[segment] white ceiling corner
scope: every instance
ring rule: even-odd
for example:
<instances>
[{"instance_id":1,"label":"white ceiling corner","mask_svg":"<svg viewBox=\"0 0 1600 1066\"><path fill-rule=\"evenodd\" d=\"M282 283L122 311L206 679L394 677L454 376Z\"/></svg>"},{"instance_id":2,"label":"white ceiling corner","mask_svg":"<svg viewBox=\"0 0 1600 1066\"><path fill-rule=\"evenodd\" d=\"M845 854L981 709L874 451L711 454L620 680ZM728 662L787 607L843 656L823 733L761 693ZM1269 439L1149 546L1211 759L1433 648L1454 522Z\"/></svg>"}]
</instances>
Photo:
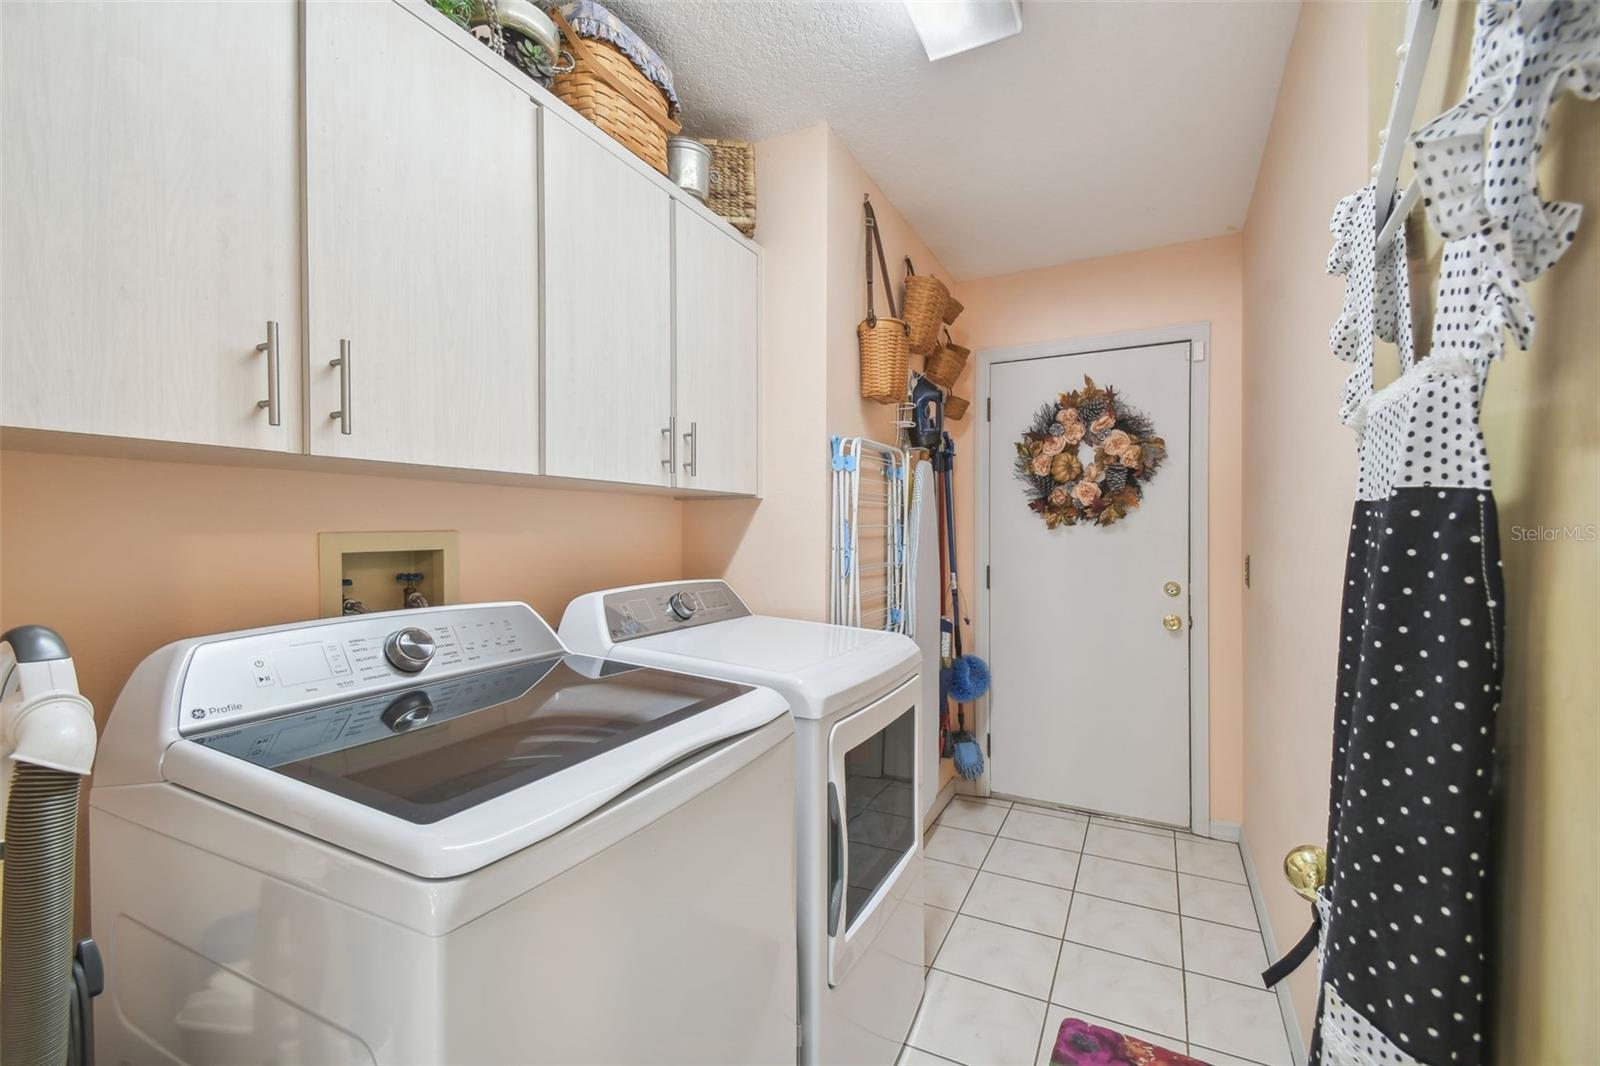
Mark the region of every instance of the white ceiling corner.
<instances>
[{"instance_id":1,"label":"white ceiling corner","mask_svg":"<svg viewBox=\"0 0 1600 1066\"><path fill-rule=\"evenodd\" d=\"M894 0L613 0L608 4L653 44L673 69L688 133L762 140L826 120L956 278L982 277L1219 235L1242 228L1298 13L1299 0L1207 0L1024 2L1022 34L936 63L928 62L903 5Z\"/></svg>"}]
</instances>

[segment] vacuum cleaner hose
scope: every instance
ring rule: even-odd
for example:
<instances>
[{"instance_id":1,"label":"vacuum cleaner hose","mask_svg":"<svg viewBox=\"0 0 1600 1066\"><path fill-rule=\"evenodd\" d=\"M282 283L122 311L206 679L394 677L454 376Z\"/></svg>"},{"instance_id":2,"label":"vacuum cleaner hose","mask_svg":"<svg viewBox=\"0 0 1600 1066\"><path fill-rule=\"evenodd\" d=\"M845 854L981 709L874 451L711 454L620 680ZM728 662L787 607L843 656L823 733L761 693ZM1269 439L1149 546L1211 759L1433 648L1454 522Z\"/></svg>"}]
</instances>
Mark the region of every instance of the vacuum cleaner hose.
<instances>
[{"instance_id":1,"label":"vacuum cleaner hose","mask_svg":"<svg viewBox=\"0 0 1600 1066\"><path fill-rule=\"evenodd\" d=\"M0 986L0 1061L7 1066L62 1066L69 1054L69 1010L73 994L73 915L80 777L77 773L16 762L5 816L4 907L0 919L0 964L6 979Z\"/></svg>"}]
</instances>

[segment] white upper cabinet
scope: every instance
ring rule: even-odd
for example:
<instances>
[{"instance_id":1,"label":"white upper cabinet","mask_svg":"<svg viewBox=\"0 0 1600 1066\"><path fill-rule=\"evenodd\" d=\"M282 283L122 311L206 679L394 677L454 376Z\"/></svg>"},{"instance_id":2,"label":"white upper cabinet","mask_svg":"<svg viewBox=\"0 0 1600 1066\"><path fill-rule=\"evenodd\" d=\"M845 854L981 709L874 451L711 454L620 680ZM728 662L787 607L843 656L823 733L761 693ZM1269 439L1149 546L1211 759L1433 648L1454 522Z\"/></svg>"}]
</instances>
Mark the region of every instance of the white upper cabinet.
<instances>
[{"instance_id":1,"label":"white upper cabinet","mask_svg":"<svg viewBox=\"0 0 1600 1066\"><path fill-rule=\"evenodd\" d=\"M671 199L668 193L551 110L543 118L543 204L545 255L545 474L635 484L672 485L672 316Z\"/></svg>"},{"instance_id":2,"label":"white upper cabinet","mask_svg":"<svg viewBox=\"0 0 1600 1066\"><path fill-rule=\"evenodd\" d=\"M537 108L528 95L399 4L317 1L305 8L307 278L309 331L309 440L312 453L491 471L534 473L538 470L539 355L539 239L537 213Z\"/></svg>"},{"instance_id":3,"label":"white upper cabinet","mask_svg":"<svg viewBox=\"0 0 1600 1066\"><path fill-rule=\"evenodd\" d=\"M154 5L113 3L0 3L0 234L0 367L0 421L9 426L276 450L298 450L300 444L301 272L299 177L298 12L292 3ZM258 401L267 399L272 359L255 348L267 341L267 322L277 322L278 426Z\"/></svg>"},{"instance_id":4,"label":"white upper cabinet","mask_svg":"<svg viewBox=\"0 0 1600 1066\"><path fill-rule=\"evenodd\" d=\"M756 252L721 227L683 205L675 205L675 257L676 410L679 445L677 483L680 487L733 494L754 494L758 489L759 467L758 438L759 263Z\"/></svg>"}]
</instances>

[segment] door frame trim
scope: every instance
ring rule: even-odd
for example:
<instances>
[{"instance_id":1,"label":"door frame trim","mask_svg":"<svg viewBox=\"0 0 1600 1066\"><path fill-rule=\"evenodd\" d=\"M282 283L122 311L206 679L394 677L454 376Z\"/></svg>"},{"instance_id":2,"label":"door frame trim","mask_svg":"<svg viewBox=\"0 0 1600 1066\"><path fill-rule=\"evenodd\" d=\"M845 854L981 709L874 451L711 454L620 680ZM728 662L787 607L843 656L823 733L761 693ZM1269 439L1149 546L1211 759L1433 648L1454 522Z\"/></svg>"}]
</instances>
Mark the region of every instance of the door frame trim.
<instances>
[{"instance_id":1,"label":"door frame trim","mask_svg":"<svg viewBox=\"0 0 1600 1066\"><path fill-rule=\"evenodd\" d=\"M974 517L975 565L989 566L989 430L988 413L994 364L1184 342L1190 345L1190 413L1189 460L1190 502L1188 575L1190 616L1189 643L1190 778L1189 828L1195 835L1211 835L1210 811L1209 510L1209 384L1211 324L1205 321L1156 328L979 350L976 354L976 407L986 415L977 425ZM978 616L975 638L979 655L990 656L990 624L992 618L989 582L976 583ZM988 738L990 730L990 696L984 696L975 710L975 722ZM978 794L989 795L991 754L975 787Z\"/></svg>"}]
</instances>

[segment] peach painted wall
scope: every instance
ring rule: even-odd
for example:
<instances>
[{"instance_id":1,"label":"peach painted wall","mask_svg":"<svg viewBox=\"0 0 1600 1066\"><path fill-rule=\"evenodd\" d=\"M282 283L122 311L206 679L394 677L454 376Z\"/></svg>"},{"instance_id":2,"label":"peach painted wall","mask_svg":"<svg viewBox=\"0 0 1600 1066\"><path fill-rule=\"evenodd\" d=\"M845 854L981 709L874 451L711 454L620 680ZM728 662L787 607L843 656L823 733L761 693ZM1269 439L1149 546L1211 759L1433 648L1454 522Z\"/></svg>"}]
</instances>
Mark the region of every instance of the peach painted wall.
<instances>
[{"instance_id":1,"label":"peach painted wall","mask_svg":"<svg viewBox=\"0 0 1600 1066\"><path fill-rule=\"evenodd\" d=\"M0 567L6 597L0 604L0 628L28 622L50 625L66 636L74 654L80 681L102 724L128 674L151 650L179 638L316 617L318 608L318 540L322 531L451 529L459 531L461 600L526 600L555 625L570 598L598 587L679 577L682 557L679 513L686 505L668 498L403 479L377 476L104 458L7 450L0 454L0 535L6 549Z\"/></svg>"},{"instance_id":2,"label":"peach painted wall","mask_svg":"<svg viewBox=\"0 0 1600 1066\"><path fill-rule=\"evenodd\" d=\"M758 241L763 247L761 499L700 502L682 508L683 572L692 577L725 577L757 612L825 620L828 614L829 476L826 465L827 447L826 282L830 265L827 242L827 157L831 131L822 124L756 145L759 195Z\"/></svg>"},{"instance_id":3,"label":"peach painted wall","mask_svg":"<svg viewBox=\"0 0 1600 1066\"><path fill-rule=\"evenodd\" d=\"M1228 236L1027 272L966 282L960 290L967 309L960 321L973 348L981 350L1035 342L1076 339L1202 321L1211 324L1209 503L1210 685L1210 818L1237 823L1243 814L1241 751L1242 707L1241 524L1241 238ZM958 515L969 552L974 539L973 449L969 434L982 417L976 409L966 428L967 446L957 445L967 462L957 466ZM976 357L956 390L974 396Z\"/></svg>"},{"instance_id":4,"label":"peach painted wall","mask_svg":"<svg viewBox=\"0 0 1600 1066\"><path fill-rule=\"evenodd\" d=\"M1278 947L1288 948L1307 926L1308 909L1278 874L1284 853L1296 844L1324 841L1341 578L1354 491L1354 437L1337 419L1338 395L1349 368L1329 354L1328 331L1341 307L1342 283L1325 275L1329 216L1338 199L1363 185L1368 165L1367 98L1364 70L1367 8L1360 4L1308 3L1303 6L1247 220L1244 241L1244 447L1249 459L1249 490L1244 496L1244 546L1252 561L1252 586L1245 595L1244 838L1257 871ZM1315 966L1306 964L1289 979L1304 1031L1308 1033L1315 1002Z\"/></svg>"}]
</instances>

